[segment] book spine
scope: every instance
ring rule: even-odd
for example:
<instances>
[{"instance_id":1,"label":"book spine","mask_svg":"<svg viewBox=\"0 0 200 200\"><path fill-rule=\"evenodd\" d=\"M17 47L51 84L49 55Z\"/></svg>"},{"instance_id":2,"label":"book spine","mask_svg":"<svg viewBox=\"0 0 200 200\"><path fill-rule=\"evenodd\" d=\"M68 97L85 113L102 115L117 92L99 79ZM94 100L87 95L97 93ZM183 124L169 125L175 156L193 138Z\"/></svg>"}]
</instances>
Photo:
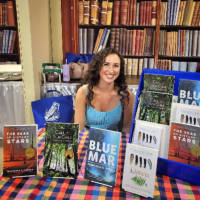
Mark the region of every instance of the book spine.
<instances>
[{"instance_id":1,"label":"book spine","mask_svg":"<svg viewBox=\"0 0 200 200\"><path fill-rule=\"evenodd\" d=\"M15 45L16 38L17 32L15 31L13 31L13 34L11 44L10 53L14 53Z\"/></svg>"},{"instance_id":2,"label":"book spine","mask_svg":"<svg viewBox=\"0 0 200 200\"><path fill-rule=\"evenodd\" d=\"M102 35L104 31L104 29L99 29L99 30L95 44L95 46L93 52L95 55L97 53L99 46L99 44L101 40Z\"/></svg>"},{"instance_id":3,"label":"book spine","mask_svg":"<svg viewBox=\"0 0 200 200\"><path fill-rule=\"evenodd\" d=\"M92 0L91 3L91 12L90 16L91 16L90 20L91 24L96 25L100 24L99 23L99 2L96 0Z\"/></svg>"},{"instance_id":4,"label":"book spine","mask_svg":"<svg viewBox=\"0 0 200 200\"><path fill-rule=\"evenodd\" d=\"M113 6L113 2L108 2L107 15L106 21L106 25L111 25L112 23L112 14Z\"/></svg>"},{"instance_id":5,"label":"book spine","mask_svg":"<svg viewBox=\"0 0 200 200\"><path fill-rule=\"evenodd\" d=\"M90 28L88 28L87 31L87 37L88 35L87 42L88 42L87 45L88 49L88 53L91 54L93 53L94 43L94 29Z\"/></svg>"},{"instance_id":6,"label":"book spine","mask_svg":"<svg viewBox=\"0 0 200 200\"><path fill-rule=\"evenodd\" d=\"M103 31L103 33L99 44L98 51L96 52L98 52L102 49L104 40L105 40L105 37L107 32L107 28L106 27Z\"/></svg>"},{"instance_id":7,"label":"book spine","mask_svg":"<svg viewBox=\"0 0 200 200\"><path fill-rule=\"evenodd\" d=\"M157 2L156 1L152 1L152 7L151 20L151 25L154 26L156 25L156 21L157 7Z\"/></svg>"},{"instance_id":8,"label":"book spine","mask_svg":"<svg viewBox=\"0 0 200 200\"><path fill-rule=\"evenodd\" d=\"M111 28L110 35L110 46L111 48L115 48L115 38L116 32L116 28Z\"/></svg>"},{"instance_id":9,"label":"book spine","mask_svg":"<svg viewBox=\"0 0 200 200\"><path fill-rule=\"evenodd\" d=\"M101 13L101 21L100 19L101 25L106 25L107 16L107 12L108 2L107 0L102 0Z\"/></svg>"},{"instance_id":10,"label":"book spine","mask_svg":"<svg viewBox=\"0 0 200 200\"><path fill-rule=\"evenodd\" d=\"M127 24L127 20L128 6L128 0L123 0L121 1L120 12L120 24L122 25L126 25Z\"/></svg>"},{"instance_id":11,"label":"book spine","mask_svg":"<svg viewBox=\"0 0 200 200\"><path fill-rule=\"evenodd\" d=\"M83 25L84 21L83 23L84 13L84 5L83 0L79 0L78 5L79 21L79 25Z\"/></svg>"},{"instance_id":12,"label":"book spine","mask_svg":"<svg viewBox=\"0 0 200 200\"><path fill-rule=\"evenodd\" d=\"M191 26L195 26L196 20L198 15L198 11L200 3L199 1L197 2L196 3L196 7L195 5L194 11L191 22Z\"/></svg>"},{"instance_id":13,"label":"book spine","mask_svg":"<svg viewBox=\"0 0 200 200\"><path fill-rule=\"evenodd\" d=\"M84 1L83 2L84 9L83 16L83 24L85 25L89 25L90 13L90 1L86 0Z\"/></svg>"},{"instance_id":14,"label":"book spine","mask_svg":"<svg viewBox=\"0 0 200 200\"><path fill-rule=\"evenodd\" d=\"M106 47L108 40L111 30L109 29L108 28L105 38L103 45L102 49L103 47L103 49L106 48Z\"/></svg>"},{"instance_id":15,"label":"book spine","mask_svg":"<svg viewBox=\"0 0 200 200\"><path fill-rule=\"evenodd\" d=\"M111 24L115 25L119 25L120 10L120 0L115 0L113 4L113 16L112 20L114 22Z\"/></svg>"},{"instance_id":16,"label":"book spine","mask_svg":"<svg viewBox=\"0 0 200 200\"><path fill-rule=\"evenodd\" d=\"M87 33L87 28L84 28L83 31L83 53L86 54L87 54L87 49L88 51L87 46L87 38L88 40Z\"/></svg>"},{"instance_id":17,"label":"book spine","mask_svg":"<svg viewBox=\"0 0 200 200\"><path fill-rule=\"evenodd\" d=\"M120 28L116 28L115 33L115 47L116 51L118 51L119 53L120 39Z\"/></svg>"},{"instance_id":18,"label":"book spine","mask_svg":"<svg viewBox=\"0 0 200 200\"><path fill-rule=\"evenodd\" d=\"M83 29L81 28L79 28L79 53L82 54L83 54Z\"/></svg>"},{"instance_id":19,"label":"book spine","mask_svg":"<svg viewBox=\"0 0 200 200\"><path fill-rule=\"evenodd\" d=\"M15 22L14 11L14 7L13 3L15 2L11 1L7 1L7 14L8 22L8 26L15 26L16 25Z\"/></svg>"}]
</instances>

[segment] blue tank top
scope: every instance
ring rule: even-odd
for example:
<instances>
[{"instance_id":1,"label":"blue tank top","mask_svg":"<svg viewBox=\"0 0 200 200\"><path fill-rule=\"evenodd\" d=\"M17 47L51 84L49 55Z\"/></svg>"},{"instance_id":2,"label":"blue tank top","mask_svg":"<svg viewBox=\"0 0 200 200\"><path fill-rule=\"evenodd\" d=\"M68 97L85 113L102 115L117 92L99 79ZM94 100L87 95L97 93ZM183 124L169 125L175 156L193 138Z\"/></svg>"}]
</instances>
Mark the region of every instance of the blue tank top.
<instances>
[{"instance_id":1,"label":"blue tank top","mask_svg":"<svg viewBox=\"0 0 200 200\"><path fill-rule=\"evenodd\" d=\"M86 119L85 126L88 127L92 127L106 129L116 131L121 131L122 127L122 107L121 100L118 105L113 109L109 111L106 112L102 112L95 109L87 103L86 112ZM86 92L87 95L88 93L87 86L85 86Z\"/></svg>"}]
</instances>

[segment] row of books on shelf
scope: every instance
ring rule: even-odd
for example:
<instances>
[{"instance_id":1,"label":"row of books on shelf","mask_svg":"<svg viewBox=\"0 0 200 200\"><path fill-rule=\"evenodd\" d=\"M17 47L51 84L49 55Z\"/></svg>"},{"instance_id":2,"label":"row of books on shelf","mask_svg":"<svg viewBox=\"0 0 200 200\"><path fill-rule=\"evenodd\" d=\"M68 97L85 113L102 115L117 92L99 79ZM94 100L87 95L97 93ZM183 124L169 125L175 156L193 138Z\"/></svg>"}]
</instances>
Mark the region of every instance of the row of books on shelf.
<instances>
[{"instance_id":1,"label":"row of books on shelf","mask_svg":"<svg viewBox=\"0 0 200 200\"><path fill-rule=\"evenodd\" d=\"M147 25L152 26L156 25L156 14L157 2L155 1L147 1L127 0L119 0L113 1L101 0L103 1L94 0L90 1L88 0L82 1L84 0L79 0L79 5L78 3L79 11L79 24L82 25L87 25L91 24L96 25Z\"/></svg>"},{"instance_id":2,"label":"row of books on shelf","mask_svg":"<svg viewBox=\"0 0 200 200\"><path fill-rule=\"evenodd\" d=\"M16 38L16 31L12 30L0 30L0 53L14 53L15 44Z\"/></svg>"},{"instance_id":3,"label":"row of books on shelf","mask_svg":"<svg viewBox=\"0 0 200 200\"><path fill-rule=\"evenodd\" d=\"M91 28L88 29L84 28L79 28L79 49L80 53L96 53L107 46L109 46L116 49L120 54L125 56L132 55L136 55L153 56L154 52L154 50L155 30L151 28L139 29L130 30L125 28L110 28L112 29L104 28L100 28L98 32Z\"/></svg>"},{"instance_id":4,"label":"row of books on shelf","mask_svg":"<svg viewBox=\"0 0 200 200\"><path fill-rule=\"evenodd\" d=\"M160 33L159 52L160 55L175 56L200 56L200 31L198 30L185 30L171 31L161 30Z\"/></svg>"},{"instance_id":5,"label":"row of books on shelf","mask_svg":"<svg viewBox=\"0 0 200 200\"><path fill-rule=\"evenodd\" d=\"M188 61L190 62L182 61L176 61L164 59L159 59L157 63L157 69L166 70L182 71L189 72L200 72L200 62L196 62ZM141 75L143 69L148 68L154 69L154 58L148 58L144 57L146 58L124 58L125 64L125 75Z\"/></svg>"},{"instance_id":6,"label":"row of books on shelf","mask_svg":"<svg viewBox=\"0 0 200 200\"><path fill-rule=\"evenodd\" d=\"M0 2L0 26L14 26L16 25L15 21L14 12L14 2L13 0L10 0L6 1Z\"/></svg>"},{"instance_id":7,"label":"row of books on shelf","mask_svg":"<svg viewBox=\"0 0 200 200\"><path fill-rule=\"evenodd\" d=\"M166 59L159 59L157 65L157 69L168 70L180 71L191 72L200 72L200 62L184 61L177 61Z\"/></svg>"},{"instance_id":8,"label":"row of books on shelf","mask_svg":"<svg viewBox=\"0 0 200 200\"><path fill-rule=\"evenodd\" d=\"M199 26L200 24L200 3L199 1L187 0L189 1L173 0L170 0L166 1L161 1L161 5L160 12L161 13L160 18L160 25L175 25L194 26Z\"/></svg>"}]
</instances>

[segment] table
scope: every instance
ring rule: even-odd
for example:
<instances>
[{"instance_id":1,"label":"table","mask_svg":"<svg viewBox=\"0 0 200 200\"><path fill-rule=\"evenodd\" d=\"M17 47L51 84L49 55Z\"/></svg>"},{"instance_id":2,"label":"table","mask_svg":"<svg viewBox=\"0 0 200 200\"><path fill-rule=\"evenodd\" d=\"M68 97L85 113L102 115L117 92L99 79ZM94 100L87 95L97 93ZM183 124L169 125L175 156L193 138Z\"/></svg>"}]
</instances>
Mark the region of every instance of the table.
<instances>
[{"instance_id":1,"label":"table","mask_svg":"<svg viewBox=\"0 0 200 200\"><path fill-rule=\"evenodd\" d=\"M37 176L30 177L16 178L14 179L6 177L0 177L0 199L31 199L29 200L38 199L70 199L74 200L85 199L89 200L90 199L115 199L113 200L120 199L120 200L127 199L146 199L144 198L132 193L126 192L120 187L121 185L123 167L123 163L125 155L126 142L128 141L128 135L123 134L122 137L119 158L119 166L117 174L117 183L115 188L108 187L95 183L89 181L84 178L84 172L85 162L88 140L87 136L88 132L87 131L79 133L80 140L78 152L79 156L79 163L80 169L79 174L76 180L72 179L59 179L48 177L43 177L41 171L43 164L44 157L43 156L45 132L45 129L41 129L38 134L38 160L39 172ZM200 199L200 186L192 185L186 182L166 176L162 175L157 175L155 185L154 199L183 199L187 200Z\"/></svg>"}]
</instances>

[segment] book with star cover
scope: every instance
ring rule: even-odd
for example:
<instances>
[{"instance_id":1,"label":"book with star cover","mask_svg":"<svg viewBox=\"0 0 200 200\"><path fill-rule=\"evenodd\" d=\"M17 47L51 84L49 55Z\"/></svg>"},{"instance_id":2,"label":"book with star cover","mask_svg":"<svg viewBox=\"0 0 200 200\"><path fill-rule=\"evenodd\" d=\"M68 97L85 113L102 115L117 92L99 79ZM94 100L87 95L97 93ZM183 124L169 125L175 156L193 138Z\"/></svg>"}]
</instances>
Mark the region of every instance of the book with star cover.
<instances>
[{"instance_id":1,"label":"book with star cover","mask_svg":"<svg viewBox=\"0 0 200 200\"><path fill-rule=\"evenodd\" d=\"M170 139L169 148L168 159L178 162L191 165L196 167L200 167L200 127L196 127L196 126L178 123L173 122L172 124L171 122L171 128Z\"/></svg>"},{"instance_id":2,"label":"book with star cover","mask_svg":"<svg viewBox=\"0 0 200 200\"><path fill-rule=\"evenodd\" d=\"M46 176L58 178L68 178L73 179L77 177L78 171L78 142L79 124L71 123L47 123L46 125L44 154L43 175Z\"/></svg>"},{"instance_id":3,"label":"book with star cover","mask_svg":"<svg viewBox=\"0 0 200 200\"><path fill-rule=\"evenodd\" d=\"M86 161L85 172L85 178L93 182L94 182L108 186L112 187L115 186L116 182L117 173L118 165L118 161L120 145L121 134L120 132L103 129L97 128L90 128L89 131L89 139L87 155Z\"/></svg>"},{"instance_id":4,"label":"book with star cover","mask_svg":"<svg viewBox=\"0 0 200 200\"><path fill-rule=\"evenodd\" d=\"M3 129L3 176L14 177L16 177L33 176L37 174L37 132L38 128L37 125L33 124L34 125L5 125Z\"/></svg>"}]
</instances>

